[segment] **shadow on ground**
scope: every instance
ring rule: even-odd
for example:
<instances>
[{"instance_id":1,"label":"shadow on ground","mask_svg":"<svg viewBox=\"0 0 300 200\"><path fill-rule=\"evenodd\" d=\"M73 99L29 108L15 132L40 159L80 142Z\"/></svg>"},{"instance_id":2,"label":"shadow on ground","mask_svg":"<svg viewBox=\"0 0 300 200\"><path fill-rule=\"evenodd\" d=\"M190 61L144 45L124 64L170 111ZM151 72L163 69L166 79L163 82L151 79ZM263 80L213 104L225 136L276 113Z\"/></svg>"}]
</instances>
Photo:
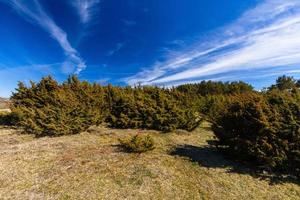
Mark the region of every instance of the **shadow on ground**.
<instances>
[{"instance_id":1,"label":"shadow on ground","mask_svg":"<svg viewBox=\"0 0 300 200\"><path fill-rule=\"evenodd\" d=\"M232 173L247 174L259 179L267 180L271 184L276 184L288 182L293 183L300 184L299 180L294 176L278 174L274 173L268 173L265 171L254 167L247 164L240 164L231 160L228 158L214 146L210 145L199 147L191 145L179 145L173 149L170 153L172 155L186 158L193 162L197 162L201 166L209 168L221 168L226 169L226 173Z\"/></svg>"}]
</instances>

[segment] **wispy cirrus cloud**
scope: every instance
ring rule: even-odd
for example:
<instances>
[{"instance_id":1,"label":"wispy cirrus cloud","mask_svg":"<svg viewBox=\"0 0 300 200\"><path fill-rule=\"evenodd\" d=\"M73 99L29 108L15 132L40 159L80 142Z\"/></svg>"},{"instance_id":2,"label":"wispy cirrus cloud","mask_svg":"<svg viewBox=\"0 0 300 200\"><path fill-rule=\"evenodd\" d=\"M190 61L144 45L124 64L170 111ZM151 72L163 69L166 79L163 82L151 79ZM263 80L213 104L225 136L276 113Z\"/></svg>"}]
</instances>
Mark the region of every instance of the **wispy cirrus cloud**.
<instances>
[{"instance_id":1,"label":"wispy cirrus cloud","mask_svg":"<svg viewBox=\"0 0 300 200\"><path fill-rule=\"evenodd\" d=\"M123 19L121 21L124 25L128 27L132 27L137 25L137 22L133 20Z\"/></svg>"},{"instance_id":2,"label":"wispy cirrus cloud","mask_svg":"<svg viewBox=\"0 0 300 200\"><path fill-rule=\"evenodd\" d=\"M124 79L129 84L134 84L138 82L144 84L169 85L178 82L189 82L194 79L200 80L208 76L212 77L224 73L239 71L243 74L250 70L260 70L272 67L275 73L277 67L295 65L300 64L300 1L296 0L267 0L250 10L249 10L233 23L221 28L210 34L214 36L204 38L200 38L197 43L187 48L177 51L170 52L166 57L165 61L155 63L150 69L146 69L135 75Z\"/></svg>"},{"instance_id":3,"label":"wispy cirrus cloud","mask_svg":"<svg viewBox=\"0 0 300 200\"><path fill-rule=\"evenodd\" d=\"M68 40L66 32L61 29L45 11L42 7L38 0L0 0L0 2L6 3L10 6L22 17L26 20L41 27L43 29L55 40L56 40L63 50L67 58L66 59L65 64L69 64L71 66L76 66L75 73L79 73L86 68L86 65L75 48L74 49Z\"/></svg>"},{"instance_id":4,"label":"wispy cirrus cloud","mask_svg":"<svg viewBox=\"0 0 300 200\"><path fill-rule=\"evenodd\" d=\"M100 0L74 0L73 2L72 0L72 5L75 7L78 12L80 19L83 24L88 24L91 20L95 16L98 11Z\"/></svg>"},{"instance_id":5,"label":"wispy cirrus cloud","mask_svg":"<svg viewBox=\"0 0 300 200\"><path fill-rule=\"evenodd\" d=\"M163 84L164 87L171 87L189 83L198 83L202 81L209 81L207 80L216 81L231 81L246 80L249 82L251 82L254 87L259 86L258 89L261 89L261 82L267 83L266 86L269 85L273 84L274 78L275 80L278 76L285 75L292 76L299 80L300 76L300 70L296 68L296 70L294 66L287 66L283 67L278 67L275 72L272 68L268 68L259 70L247 71L247 73L242 73L244 72L239 71L224 73L217 74L209 76L204 76L204 77L186 80L182 80L171 82L173 81Z\"/></svg>"},{"instance_id":6,"label":"wispy cirrus cloud","mask_svg":"<svg viewBox=\"0 0 300 200\"><path fill-rule=\"evenodd\" d=\"M107 54L107 56L111 56L115 54L121 50L125 44L126 43L122 43L121 42L117 43L114 49L110 50Z\"/></svg>"}]
</instances>

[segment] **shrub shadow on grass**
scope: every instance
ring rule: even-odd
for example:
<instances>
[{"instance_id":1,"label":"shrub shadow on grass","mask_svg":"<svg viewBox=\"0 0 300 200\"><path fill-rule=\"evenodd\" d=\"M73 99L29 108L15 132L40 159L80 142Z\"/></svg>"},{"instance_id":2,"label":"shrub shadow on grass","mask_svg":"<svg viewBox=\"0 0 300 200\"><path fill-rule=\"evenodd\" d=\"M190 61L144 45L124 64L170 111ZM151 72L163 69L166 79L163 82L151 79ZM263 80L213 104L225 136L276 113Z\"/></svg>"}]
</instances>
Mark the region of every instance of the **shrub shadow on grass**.
<instances>
[{"instance_id":1,"label":"shrub shadow on grass","mask_svg":"<svg viewBox=\"0 0 300 200\"><path fill-rule=\"evenodd\" d=\"M136 153L131 151L127 148L120 144L112 144L114 145L110 145L114 150L114 152L119 153L134 155L140 155L143 153Z\"/></svg>"},{"instance_id":2,"label":"shrub shadow on grass","mask_svg":"<svg viewBox=\"0 0 300 200\"><path fill-rule=\"evenodd\" d=\"M186 144L187 145L182 145L176 146L172 151L171 149L170 155L182 157L186 158L193 162L197 162L201 166L209 168L221 168L226 169L226 173L230 173L247 174L252 176L252 177L260 179L269 181L270 185L283 183L287 182L291 183L300 184L299 180L295 177L290 175L284 175L277 173L271 173L253 166L248 163L239 163L232 160L224 155L220 150L215 147L211 145L204 146L200 147Z\"/></svg>"},{"instance_id":3,"label":"shrub shadow on grass","mask_svg":"<svg viewBox=\"0 0 300 200\"><path fill-rule=\"evenodd\" d=\"M114 152L119 153L130 155L135 155L140 156L146 153L144 152L134 152L120 144L113 144L115 145L110 145L114 150Z\"/></svg>"},{"instance_id":4,"label":"shrub shadow on grass","mask_svg":"<svg viewBox=\"0 0 300 200\"><path fill-rule=\"evenodd\" d=\"M114 148L114 152L119 153L123 153L130 154L131 152L122 145L120 144L115 144L110 146Z\"/></svg>"}]
</instances>

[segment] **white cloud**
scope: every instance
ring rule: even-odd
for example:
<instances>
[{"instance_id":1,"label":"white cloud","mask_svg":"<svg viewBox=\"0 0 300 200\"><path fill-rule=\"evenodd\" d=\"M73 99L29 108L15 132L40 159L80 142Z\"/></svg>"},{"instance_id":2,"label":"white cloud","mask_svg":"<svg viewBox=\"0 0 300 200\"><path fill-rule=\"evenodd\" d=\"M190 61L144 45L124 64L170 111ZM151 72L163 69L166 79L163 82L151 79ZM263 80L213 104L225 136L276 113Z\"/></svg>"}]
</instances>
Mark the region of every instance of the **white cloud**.
<instances>
[{"instance_id":1,"label":"white cloud","mask_svg":"<svg viewBox=\"0 0 300 200\"><path fill-rule=\"evenodd\" d=\"M163 83L159 86L168 87L177 86L190 83L198 83L202 81L210 81L208 80L215 81L235 81L247 79L248 81L255 82L260 81L266 79L268 80L270 77L275 78L279 76L286 75L290 76L299 77L300 73L300 70L296 69L282 69L282 68L277 71L275 71L275 72L270 69L259 71L260 72L254 71L250 71L247 73L239 73L229 74L223 75L223 74L210 77L205 77L198 79L186 80L182 80L171 82Z\"/></svg>"},{"instance_id":2,"label":"white cloud","mask_svg":"<svg viewBox=\"0 0 300 200\"><path fill-rule=\"evenodd\" d=\"M66 61L77 67L75 73L78 73L87 67L84 62L80 56L75 48L73 48L67 38L67 34L59 27L56 24L49 16L44 10L40 4L37 0L11 0L3 1L5 0L0 0L1 1L6 3L10 5L14 10L18 12L18 14L24 18L28 21L39 26L49 33L53 39L57 41L63 50L67 58Z\"/></svg>"},{"instance_id":3,"label":"white cloud","mask_svg":"<svg viewBox=\"0 0 300 200\"><path fill-rule=\"evenodd\" d=\"M95 15L98 11L98 6L100 2L100 0L76 0L72 1L72 4L76 9L77 10L80 17L80 19L83 24L87 24Z\"/></svg>"},{"instance_id":4,"label":"white cloud","mask_svg":"<svg viewBox=\"0 0 300 200\"><path fill-rule=\"evenodd\" d=\"M111 56L115 54L121 50L125 44L126 43L117 43L114 49L110 50L107 54L107 56Z\"/></svg>"},{"instance_id":5,"label":"white cloud","mask_svg":"<svg viewBox=\"0 0 300 200\"><path fill-rule=\"evenodd\" d=\"M187 48L180 51L170 53L167 57L166 61L155 65L150 69L141 72L134 76L124 79L129 84L133 84L140 81L144 84L167 84L171 82L181 81L215 75L240 70L263 69L273 67L276 72L276 67L300 64L300 1L296 0L287 0L283 1L277 0L267 0L245 13L233 23L219 29L209 38L205 38L208 42L200 39L197 43Z\"/></svg>"},{"instance_id":6,"label":"white cloud","mask_svg":"<svg viewBox=\"0 0 300 200\"><path fill-rule=\"evenodd\" d=\"M137 22L132 20L122 19L121 22L122 20L122 24L123 22L125 26L126 25L128 27L132 27L136 25L137 23Z\"/></svg>"}]
</instances>

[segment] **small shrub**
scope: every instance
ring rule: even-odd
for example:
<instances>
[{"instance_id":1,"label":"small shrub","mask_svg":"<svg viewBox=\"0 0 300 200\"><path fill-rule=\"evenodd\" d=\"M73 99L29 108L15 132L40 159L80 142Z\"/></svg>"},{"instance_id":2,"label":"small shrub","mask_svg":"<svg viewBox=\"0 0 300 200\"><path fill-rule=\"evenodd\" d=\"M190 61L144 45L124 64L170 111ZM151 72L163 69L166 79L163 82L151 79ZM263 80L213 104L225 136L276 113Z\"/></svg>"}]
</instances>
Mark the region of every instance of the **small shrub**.
<instances>
[{"instance_id":1,"label":"small shrub","mask_svg":"<svg viewBox=\"0 0 300 200\"><path fill-rule=\"evenodd\" d=\"M136 153L141 153L153 150L155 147L154 141L152 137L148 135L146 136L140 135L136 135L131 138L127 139L121 139L119 140L121 145L126 151Z\"/></svg>"}]
</instances>

